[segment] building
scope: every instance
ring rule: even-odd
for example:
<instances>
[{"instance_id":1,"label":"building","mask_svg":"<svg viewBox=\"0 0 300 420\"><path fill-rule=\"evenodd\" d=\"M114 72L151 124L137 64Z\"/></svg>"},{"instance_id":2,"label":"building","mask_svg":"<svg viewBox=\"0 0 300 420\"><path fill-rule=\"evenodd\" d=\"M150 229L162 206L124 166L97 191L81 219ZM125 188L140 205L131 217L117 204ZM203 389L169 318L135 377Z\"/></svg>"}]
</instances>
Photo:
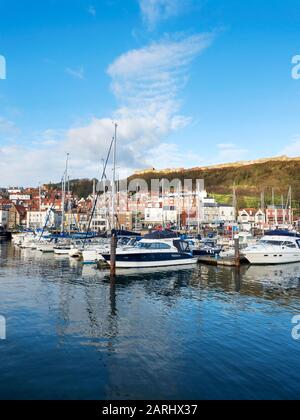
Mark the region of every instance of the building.
<instances>
[{"instance_id":1,"label":"building","mask_svg":"<svg viewBox=\"0 0 300 420\"><path fill-rule=\"evenodd\" d=\"M8 229L9 219L9 210L0 208L0 227L2 227L6 230Z\"/></svg>"},{"instance_id":2,"label":"building","mask_svg":"<svg viewBox=\"0 0 300 420\"><path fill-rule=\"evenodd\" d=\"M218 204L219 214L219 221L223 223L232 223L236 222L236 209L231 205L222 204Z\"/></svg>"},{"instance_id":3,"label":"building","mask_svg":"<svg viewBox=\"0 0 300 420\"><path fill-rule=\"evenodd\" d=\"M247 225L251 225L251 227L265 225L266 221L266 216L263 210L261 209L250 208L246 208L239 211L238 222L241 224Z\"/></svg>"},{"instance_id":4,"label":"building","mask_svg":"<svg viewBox=\"0 0 300 420\"><path fill-rule=\"evenodd\" d=\"M22 202L30 201L31 199L31 195L27 194L17 193L19 194L10 194L9 196L9 200L15 204L24 203Z\"/></svg>"},{"instance_id":5,"label":"building","mask_svg":"<svg viewBox=\"0 0 300 420\"><path fill-rule=\"evenodd\" d=\"M9 209L9 213L8 230L13 230L20 227L24 227L26 223L26 210L24 206L12 204Z\"/></svg>"},{"instance_id":6,"label":"building","mask_svg":"<svg viewBox=\"0 0 300 420\"><path fill-rule=\"evenodd\" d=\"M58 212L54 210L49 209L48 211L30 210L27 212L26 219L26 227L29 229L36 229L46 227L57 228L61 226L61 213Z\"/></svg>"},{"instance_id":7,"label":"building","mask_svg":"<svg viewBox=\"0 0 300 420\"><path fill-rule=\"evenodd\" d=\"M146 207L144 211L144 219L145 223L150 225L163 224L164 216L164 212L162 207Z\"/></svg>"},{"instance_id":8,"label":"building","mask_svg":"<svg viewBox=\"0 0 300 420\"><path fill-rule=\"evenodd\" d=\"M293 220L292 210L290 209L286 209L281 206L269 206L266 210L266 223L269 225L281 225L292 224Z\"/></svg>"},{"instance_id":9,"label":"building","mask_svg":"<svg viewBox=\"0 0 300 420\"><path fill-rule=\"evenodd\" d=\"M89 222L89 214L85 209L79 208L77 211L77 217L78 229L81 231L87 231Z\"/></svg>"},{"instance_id":10,"label":"building","mask_svg":"<svg viewBox=\"0 0 300 420\"><path fill-rule=\"evenodd\" d=\"M92 219L91 222L91 230L97 232L108 230L108 213L106 208L96 208Z\"/></svg>"},{"instance_id":11,"label":"building","mask_svg":"<svg viewBox=\"0 0 300 420\"><path fill-rule=\"evenodd\" d=\"M128 212L123 212L118 214L118 221L120 228L120 229L130 231L134 230L133 229L133 217L132 212Z\"/></svg>"}]
</instances>

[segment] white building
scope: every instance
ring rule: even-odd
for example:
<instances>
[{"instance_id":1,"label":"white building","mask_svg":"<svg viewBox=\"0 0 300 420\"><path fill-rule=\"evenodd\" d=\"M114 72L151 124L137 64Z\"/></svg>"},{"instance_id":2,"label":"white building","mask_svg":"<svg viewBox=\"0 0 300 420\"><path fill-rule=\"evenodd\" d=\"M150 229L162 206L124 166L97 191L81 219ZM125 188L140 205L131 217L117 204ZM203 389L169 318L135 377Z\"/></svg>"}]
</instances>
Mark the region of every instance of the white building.
<instances>
[{"instance_id":1,"label":"white building","mask_svg":"<svg viewBox=\"0 0 300 420\"><path fill-rule=\"evenodd\" d=\"M229 205L220 204L218 205L219 213L219 220L224 223L234 223L236 220L236 211L234 207Z\"/></svg>"},{"instance_id":2,"label":"white building","mask_svg":"<svg viewBox=\"0 0 300 420\"><path fill-rule=\"evenodd\" d=\"M15 203L20 202L29 201L31 200L31 196L27 194L10 194L9 196L9 200Z\"/></svg>"},{"instance_id":3,"label":"white building","mask_svg":"<svg viewBox=\"0 0 300 420\"><path fill-rule=\"evenodd\" d=\"M178 219L178 214L177 210L175 210L166 208L164 209L163 210L163 223L166 224L170 223L173 224L177 223Z\"/></svg>"},{"instance_id":4,"label":"white building","mask_svg":"<svg viewBox=\"0 0 300 420\"><path fill-rule=\"evenodd\" d=\"M263 210L261 209L258 210L253 208L245 208L247 209L240 210L238 219L239 223L246 225L248 224L252 226L256 225L265 224L266 222L266 216Z\"/></svg>"},{"instance_id":5,"label":"white building","mask_svg":"<svg viewBox=\"0 0 300 420\"><path fill-rule=\"evenodd\" d=\"M4 228L5 229L7 229L9 221L9 211L7 210L1 210L0 208L0 226Z\"/></svg>"},{"instance_id":6,"label":"white building","mask_svg":"<svg viewBox=\"0 0 300 420\"><path fill-rule=\"evenodd\" d=\"M164 220L164 212L162 207L155 208L151 207L147 207L146 209L145 207L145 223L152 224L162 224Z\"/></svg>"},{"instance_id":7,"label":"white building","mask_svg":"<svg viewBox=\"0 0 300 420\"><path fill-rule=\"evenodd\" d=\"M99 208L95 210L92 221L91 222L91 230L96 232L99 231L104 231L109 229L109 223L108 212L106 208Z\"/></svg>"},{"instance_id":8,"label":"white building","mask_svg":"<svg viewBox=\"0 0 300 420\"><path fill-rule=\"evenodd\" d=\"M24 190L20 187L11 187L9 188L8 188L7 192L10 194L19 194Z\"/></svg>"},{"instance_id":9,"label":"white building","mask_svg":"<svg viewBox=\"0 0 300 420\"><path fill-rule=\"evenodd\" d=\"M234 207L230 205L219 204L212 198L204 198L202 202L200 202L200 206L198 210L199 212L199 219L201 224L211 224L230 223L234 223L236 219L236 212Z\"/></svg>"},{"instance_id":10,"label":"white building","mask_svg":"<svg viewBox=\"0 0 300 420\"><path fill-rule=\"evenodd\" d=\"M53 210L48 210L50 211L27 211L26 225L28 229L33 229L42 228L46 226L47 224L47 227L59 227L61 224L61 214Z\"/></svg>"}]
</instances>

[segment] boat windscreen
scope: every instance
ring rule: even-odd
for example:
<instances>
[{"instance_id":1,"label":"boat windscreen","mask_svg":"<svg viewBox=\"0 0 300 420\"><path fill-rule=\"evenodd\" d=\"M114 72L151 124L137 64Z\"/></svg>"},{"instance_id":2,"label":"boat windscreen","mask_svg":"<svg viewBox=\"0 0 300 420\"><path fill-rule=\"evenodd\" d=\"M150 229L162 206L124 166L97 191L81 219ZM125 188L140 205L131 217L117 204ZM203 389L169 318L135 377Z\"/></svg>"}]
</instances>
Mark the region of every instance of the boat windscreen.
<instances>
[{"instance_id":1,"label":"boat windscreen","mask_svg":"<svg viewBox=\"0 0 300 420\"><path fill-rule=\"evenodd\" d=\"M187 252L187 253L191 251L190 250L188 242L179 240L175 240L173 243L175 247L176 247L178 251L182 253Z\"/></svg>"}]
</instances>

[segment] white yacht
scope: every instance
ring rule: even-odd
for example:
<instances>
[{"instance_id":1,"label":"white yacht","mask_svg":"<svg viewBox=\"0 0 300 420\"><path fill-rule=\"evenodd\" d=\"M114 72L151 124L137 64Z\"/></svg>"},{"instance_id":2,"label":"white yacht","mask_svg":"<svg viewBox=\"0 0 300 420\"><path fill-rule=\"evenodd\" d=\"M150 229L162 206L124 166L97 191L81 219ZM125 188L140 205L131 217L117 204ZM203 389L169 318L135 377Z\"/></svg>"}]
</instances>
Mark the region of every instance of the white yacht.
<instances>
[{"instance_id":1,"label":"white yacht","mask_svg":"<svg viewBox=\"0 0 300 420\"><path fill-rule=\"evenodd\" d=\"M82 258L84 264L94 264L100 261L104 260L102 254L109 254L111 245L110 243L110 239L101 239L103 240L96 245L94 244L87 245L82 252ZM121 236L118 240L117 246L118 248L127 249L132 247L136 244L138 240L136 236L129 237L125 236Z\"/></svg>"},{"instance_id":2,"label":"white yacht","mask_svg":"<svg viewBox=\"0 0 300 420\"><path fill-rule=\"evenodd\" d=\"M93 264L97 263L98 260L103 259L102 257L102 253L109 252L110 248L110 242L107 240L103 240L102 242L97 245L94 244L85 246L83 250L82 251L82 255L83 263L86 264Z\"/></svg>"},{"instance_id":3,"label":"white yacht","mask_svg":"<svg viewBox=\"0 0 300 420\"><path fill-rule=\"evenodd\" d=\"M160 267L174 266L196 264L198 261L198 257L195 257L189 247L188 242L177 238L178 237L164 237L160 233L156 233L147 235L133 247L123 248L117 249L116 256L116 268L137 268ZM104 259L110 264L110 254L103 254Z\"/></svg>"},{"instance_id":4,"label":"white yacht","mask_svg":"<svg viewBox=\"0 0 300 420\"><path fill-rule=\"evenodd\" d=\"M41 251L43 253L54 253L54 247L57 245L56 242L52 241L40 241L40 242L37 246L37 251Z\"/></svg>"},{"instance_id":5,"label":"white yacht","mask_svg":"<svg viewBox=\"0 0 300 420\"><path fill-rule=\"evenodd\" d=\"M243 254L248 261L252 264L260 265L277 264L283 264L300 262L300 235L289 231L274 230L266 233L256 244L248 247L243 250Z\"/></svg>"},{"instance_id":6,"label":"white yacht","mask_svg":"<svg viewBox=\"0 0 300 420\"><path fill-rule=\"evenodd\" d=\"M73 242L69 239L64 239L54 246L54 254L59 255L65 255L69 256L69 251L75 246L71 243Z\"/></svg>"},{"instance_id":7,"label":"white yacht","mask_svg":"<svg viewBox=\"0 0 300 420\"><path fill-rule=\"evenodd\" d=\"M76 246L72 247L69 252L69 257L72 258L82 258L85 263L89 263L96 262L97 260L97 255L96 251L100 246L102 250L101 243L103 245L103 239L99 239L95 238L97 239L89 239L87 240L83 239L76 241Z\"/></svg>"}]
</instances>

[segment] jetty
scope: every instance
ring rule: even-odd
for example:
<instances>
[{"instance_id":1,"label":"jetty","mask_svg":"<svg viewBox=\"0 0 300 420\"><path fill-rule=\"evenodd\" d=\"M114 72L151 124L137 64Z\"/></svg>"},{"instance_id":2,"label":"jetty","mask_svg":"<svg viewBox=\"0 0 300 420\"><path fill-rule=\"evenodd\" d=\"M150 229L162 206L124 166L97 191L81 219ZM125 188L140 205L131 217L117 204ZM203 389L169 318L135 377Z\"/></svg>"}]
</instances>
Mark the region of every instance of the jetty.
<instances>
[{"instance_id":1,"label":"jetty","mask_svg":"<svg viewBox=\"0 0 300 420\"><path fill-rule=\"evenodd\" d=\"M214 266L225 266L234 267L238 266L242 264L246 264L246 260L244 258L240 257L239 262L234 258L216 258L212 256L202 256L198 258L198 263L203 264Z\"/></svg>"}]
</instances>

